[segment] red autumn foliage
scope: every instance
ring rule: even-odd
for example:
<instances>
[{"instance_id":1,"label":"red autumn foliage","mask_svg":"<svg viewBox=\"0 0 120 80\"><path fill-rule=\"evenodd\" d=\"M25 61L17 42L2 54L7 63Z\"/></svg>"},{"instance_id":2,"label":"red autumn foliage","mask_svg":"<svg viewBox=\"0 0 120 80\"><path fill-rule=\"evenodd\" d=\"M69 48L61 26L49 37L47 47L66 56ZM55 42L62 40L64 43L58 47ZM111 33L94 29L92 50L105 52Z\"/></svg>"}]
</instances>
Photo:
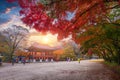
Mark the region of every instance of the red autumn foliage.
<instances>
[{"instance_id":1,"label":"red autumn foliage","mask_svg":"<svg viewBox=\"0 0 120 80\"><path fill-rule=\"evenodd\" d=\"M54 34L57 33L59 34L58 39L61 39L66 37L71 34L72 35L75 40L76 38L76 32L79 32L79 30L83 25L87 23L92 24L97 23L98 18L102 16L106 13L106 8L105 4L106 2L115 1L119 2L120 5L120 0L46 0L42 2L42 0L40 3L40 0L18 0L18 2L21 8L20 14L23 16L22 21L27 25L30 27L34 28L38 31L42 32L46 33L45 32L49 31ZM75 13L69 21L67 18L67 16L71 14L67 14L67 12L74 13ZM9 2L15 0L8 0Z\"/></svg>"}]
</instances>

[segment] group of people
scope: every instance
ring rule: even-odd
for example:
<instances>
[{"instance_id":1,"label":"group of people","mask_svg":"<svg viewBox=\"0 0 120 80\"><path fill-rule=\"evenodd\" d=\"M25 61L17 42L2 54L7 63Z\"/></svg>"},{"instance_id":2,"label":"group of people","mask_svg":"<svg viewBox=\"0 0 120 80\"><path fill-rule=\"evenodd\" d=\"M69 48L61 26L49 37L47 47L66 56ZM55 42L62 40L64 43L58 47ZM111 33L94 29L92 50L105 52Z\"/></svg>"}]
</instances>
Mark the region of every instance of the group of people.
<instances>
[{"instance_id":1,"label":"group of people","mask_svg":"<svg viewBox=\"0 0 120 80\"><path fill-rule=\"evenodd\" d=\"M67 58L66 61L71 62L69 61L73 61L73 59L69 58ZM81 60L80 58L77 59L78 61L79 64Z\"/></svg>"},{"instance_id":2,"label":"group of people","mask_svg":"<svg viewBox=\"0 0 120 80\"><path fill-rule=\"evenodd\" d=\"M14 65L16 63L23 63L25 66L25 63L36 62L54 62L54 60L52 59L27 59L24 57L18 57L20 58L16 57L18 58L12 58L12 65Z\"/></svg>"},{"instance_id":3,"label":"group of people","mask_svg":"<svg viewBox=\"0 0 120 80\"><path fill-rule=\"evenodd\" d=\"M51 58L52 59L45 58L47 59L37 59L39 60L33 59L33 62L51 62L55 61Z\"/></svg>"},{"instance_id":4,"label":"group of people","mask_svg":"<svg viewBox=\"0 0 120 80\"><path fill-rule=\"evenodd\" d=\"M19 61L25 65L26 61L26 59L24 58L20 58L20 60L17 59L19 58L12 58L12 64L13 66L16 62L20 62Z\"/></svg>"}]
</instances>

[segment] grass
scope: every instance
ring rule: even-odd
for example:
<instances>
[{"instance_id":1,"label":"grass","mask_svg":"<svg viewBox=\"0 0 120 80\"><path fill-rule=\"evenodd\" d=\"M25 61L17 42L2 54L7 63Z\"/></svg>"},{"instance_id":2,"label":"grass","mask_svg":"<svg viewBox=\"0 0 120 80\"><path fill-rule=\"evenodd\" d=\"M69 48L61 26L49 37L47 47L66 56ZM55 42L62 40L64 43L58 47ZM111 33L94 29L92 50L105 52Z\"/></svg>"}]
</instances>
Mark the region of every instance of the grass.
<instances>
[{"instance_id":1,"label":"grass","mask_svg":"<svg viewBox=\"0 0 120 80\"><path fill-rule=\"evenodd\" d=\"M104 62L105 64L111 67L118 66L120 66L116 63Z\"/></svg>"},{"instance_id":2,"label":"grass","mask_svg":"<svg viewBox=\"0 0 120 80\"><path fill-rule=\"evenodd\" d=\"M104 62L104 60L102 59L91 59L90 62Z\"/></svg>"}]
</instances>

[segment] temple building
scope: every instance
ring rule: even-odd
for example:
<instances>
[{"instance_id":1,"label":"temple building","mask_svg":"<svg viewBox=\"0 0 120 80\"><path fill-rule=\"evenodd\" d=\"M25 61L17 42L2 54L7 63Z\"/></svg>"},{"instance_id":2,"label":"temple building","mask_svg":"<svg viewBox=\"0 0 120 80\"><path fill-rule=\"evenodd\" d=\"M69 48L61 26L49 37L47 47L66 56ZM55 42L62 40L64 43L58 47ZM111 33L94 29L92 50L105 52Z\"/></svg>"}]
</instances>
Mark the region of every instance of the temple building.
<instances>
[{"instance_id":1,"label":"temple building","mask_svg":"<svg viewBox=\"0 0 120 80\"><path fill-rule=\"evenodd\" d=\"M41 49L33 47L30 47L28 50L28 54L30 55L26 56L31 59L36 59L34 60L39 61L41 58L44 62L47 58L49 62L51 59L55 61L58 61L59 59L59 58L58 54L57 54L53 52L57 50L44 49Z\"/></svg>"}]
</instances>

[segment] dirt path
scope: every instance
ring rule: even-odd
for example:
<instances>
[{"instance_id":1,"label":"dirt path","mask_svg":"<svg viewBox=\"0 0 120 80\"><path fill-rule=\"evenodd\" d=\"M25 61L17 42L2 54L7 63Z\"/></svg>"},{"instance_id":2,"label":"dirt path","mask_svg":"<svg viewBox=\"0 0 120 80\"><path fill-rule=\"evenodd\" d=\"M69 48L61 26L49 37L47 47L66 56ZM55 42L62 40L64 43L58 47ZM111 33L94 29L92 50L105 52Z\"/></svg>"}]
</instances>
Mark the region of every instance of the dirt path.
<instances>
[{"instance_id":1,"label":"dirt path","mask_svg":"<svg viewBox=\"0 0 120 80\"><path fill-rule=\"evenodd\" d=\"M113 72L108 69L103 65L99 63L93 62L86 60L82 61L81 61L80 65L78 62L62 62L46 63L32 63L24 65L22 64L17 64L13 66L9 65L8 66L0 67L0 80L118 80L117 78L120 76L115 75Z\"/></svg>"}]
</instances>

